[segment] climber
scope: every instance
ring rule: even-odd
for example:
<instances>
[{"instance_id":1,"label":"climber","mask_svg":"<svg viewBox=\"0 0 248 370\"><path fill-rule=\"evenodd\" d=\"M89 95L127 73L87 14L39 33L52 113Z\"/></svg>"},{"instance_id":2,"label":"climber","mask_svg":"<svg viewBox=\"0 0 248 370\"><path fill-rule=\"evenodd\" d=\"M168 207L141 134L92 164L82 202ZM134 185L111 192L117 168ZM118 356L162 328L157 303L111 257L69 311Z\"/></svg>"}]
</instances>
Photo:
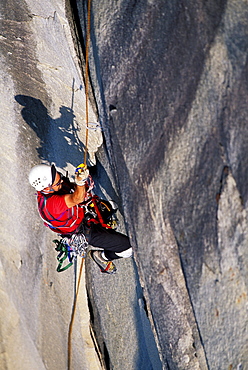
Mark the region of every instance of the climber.
<instances>
[{"instance_id":1,"label":"climber","mask_svg":"<svg viewBox=\"0 0 248 370\"><path fill-rule=\"evenodd\" d=\"M107 229L98 222L87 223L85 220L84 204L89 197L90 181L91 177L87 168L83 164L77 167L75 173L75 183L70 182L70 180L57 171L54 165L50 166L42 164L33 167L29 174L29 183L38 191L37 195L38 209L41 217L46 225L53 231L62 235L69 235L82 233L86 238L87 242L94 247L101 248L104 250L94 250L90 252L92 258L98 265L102 271L111 274L116 272L116 267L112 260L131 257L132 253L132 249L128 237L112 229Z\"/></svg>"}]
</instances>

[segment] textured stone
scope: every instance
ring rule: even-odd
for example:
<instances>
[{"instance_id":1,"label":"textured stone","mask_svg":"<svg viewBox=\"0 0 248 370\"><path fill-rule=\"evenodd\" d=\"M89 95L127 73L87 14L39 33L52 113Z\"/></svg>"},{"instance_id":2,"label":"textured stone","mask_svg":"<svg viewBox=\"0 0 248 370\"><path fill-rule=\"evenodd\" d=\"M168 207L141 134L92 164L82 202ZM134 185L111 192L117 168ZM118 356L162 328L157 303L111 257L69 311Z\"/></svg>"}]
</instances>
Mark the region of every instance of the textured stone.
<instances>
[{"instance_id":1,"label":"textured stone","mask_svg":"<svg viewBox=\"0 0 248 370\"><path fill-rule=\"evenodd\" d=\"M244 369L248 366L247 341L247 178L248 174L247 147L247 32L247 2L243 0L177 1L111 1L105 2L92 2L90 69L93 88L90 99L98 104L90 108L90 120L96 123L98 111L106 145L100 149L96 161L94 154L103 141L99 130L90 131L89 163L98 165L92 169L98 194L115 199L120 207L120 230L128 233L135 250L134 259L116 261L118 272L115 276L103 275L92 261L86 260L86 278L90 312L86 312L86 295L82 281L73 334L73 368L158 369ZM52 369L65 368L67 364L67 338L75 286L73 269L57 275L52 232L44 228L34 206L35 200L27 180L29 168L39 162L56 162L61 169L71 171L83 159L85 136L85 100L82 78L86 2L72 1L74 15L70 11L69 2L57 1L27 2L4 1L1 37L1 146L3 155L1 162L1 211L2 243L0 248L1 342L0 367L4 369ZM102 366L97 358L91 336L93 332L101 354Z\"/></svg>"},{"instance_id":2,"label":"textured stone","mask_svg":"<svg viewBox=\"0 0 248 370\"><path fill-rule=\"evenodd\" d=\"M1 201L0 291L0 309L1 313L0 326L1 345L0 368L18 370L65 369L67 365L67 338L74 296L74 272L73 268L66 274L56 272L56 253L52 241L57 235L45 228L37 213L35 192L28 183L28 174L33 164L55 162L63 170L69 169L83 161L85 134L85 95L81 73L77 60L64 7L64 1L2 1L1 6L2 13L1 26L1 68L0 72L1 110L1 175L0 180L2 192ZM85 286L83 281L81 286L80 301L84 306L84 312L78 311L73 329L72 360L75 369L99 369L100 365L91 336ZM102 142L101 131L90 133L90 161L95 162L94 153ZM89 114L91 122L97 122L91 106Z\"/></svg>"},{"instance_id":3,"label":"textured stone","mask_svg":"<svg viewBox=\"0 0 248 370\"><path fill-rule=\"evenodd\" d=\"M247 368L247 283L247 238L246 233L247 211L247 106L247 36L248 30L247 1L170 1L131 1L92 2L92 31L91 74L101 122L104 132L108 154L115 177L116 191L120 196L127 230L136 251L136 260L151 320L164 368L176 369L208 368L219 369ZM80 1L78 7L82 25L84 20Z\"/></svg>"}]
</instances>

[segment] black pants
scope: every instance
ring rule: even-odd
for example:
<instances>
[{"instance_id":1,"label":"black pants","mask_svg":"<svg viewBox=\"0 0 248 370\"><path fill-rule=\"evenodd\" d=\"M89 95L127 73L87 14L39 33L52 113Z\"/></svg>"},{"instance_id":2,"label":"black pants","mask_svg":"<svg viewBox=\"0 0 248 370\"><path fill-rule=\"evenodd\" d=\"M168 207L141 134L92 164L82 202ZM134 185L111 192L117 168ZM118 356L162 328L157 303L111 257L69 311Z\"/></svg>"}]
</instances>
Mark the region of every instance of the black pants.
<instances>
[{"instance_id":1,"label":"black pants","mask_svg":"<svg viewBox=\"0 0 248 370\"><path fill-rule=\"evenodd\" d=\"M100 224L91 224L91 226L86 228L84 226L84 230L82 230L89 244L95 247L103 248L105 256L110 260L116 259L121 258L115 254L115 252L119 253L131 248L130 244L129 239L126 235L119 233L112 229L107 229L103 228Z\"/></svg>"}]
</instances>

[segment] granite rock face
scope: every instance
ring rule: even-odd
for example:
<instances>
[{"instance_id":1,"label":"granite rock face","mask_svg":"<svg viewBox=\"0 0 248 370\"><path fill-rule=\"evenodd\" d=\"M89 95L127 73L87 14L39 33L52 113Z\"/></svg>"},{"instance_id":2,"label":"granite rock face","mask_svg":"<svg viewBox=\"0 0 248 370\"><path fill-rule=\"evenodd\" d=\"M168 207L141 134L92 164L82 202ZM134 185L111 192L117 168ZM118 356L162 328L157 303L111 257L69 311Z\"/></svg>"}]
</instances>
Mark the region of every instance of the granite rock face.
<instances>
[{"instance_id":1,"label":"granite rock face","mask_svg":"<svg viewBox=\"0 0 248 370\"><path fill-rule=\"evenodd\" d=\"M2 153L1 168L2 172L1 179L2 194L1 201L0 299L1 311L0 327L1 345L0 368L15 370L47 369L54 370L67 368L69 353L68 346L69 328L78 274L77 265L60 274L56 273L57 264L53 241L58 236L45 227L37 212L35 191L28 184L28 174L32 166L39 163L56 163L58 169L73 174L74 167L84 160L86 131L85 124L85 96L82 71L84 62L75 52L75 38L73 21L69 4L59 1L38 3L33 1L19 2L4 1L2 5L1 42L1 143ZM101 293L100 299L94 298L88 303L84 275L81 280L72 335L70 362L73 369L95 369L113 366L120 368L162 368L148 318L135 264L130 259L118 265L119 273L114 281L101 275L99 270L92 261L87 261L88 280L92 269L96 277L87 289ZM103 142L102 132L92 124L88 140L88 163L94 176L94 167L101 170L101 183L96 183L98 194L118 198L112 182L108 161L104 162L105 178L101 166L91 166L96 163L95 153ZM89 122L97 123L96 106L89 105ZM94 104L92 91L89 97ZM99 319L102 325L95 325ZM110 314L106 321L106 311ZM83 40L80 46L83 51Z\"/></svg>"},{"instance_id":2,"label":"granite rock face","mask_svg":"<svg viewBox=\"0 0 248 370\"><path fill-rule=\"evenodd\" d=\"M17 370L65 369L67 365L67 344L68 330L74 296L74 268L66 274L56 272L57 264L53 241L57 235L45 228L37 213L35 190L28 184L28 173L34 164L55 162L61 170L71 170L76 165L83 161L85 133L85 98L83 80L76 56L63 1L5 1L1 2L1 69L0 73L1 101L1 178L1 235L0 258L0 308L1 312L0 325L0 369ZM75 368L94 369L101 368L90 332L86 293L83 279L80 292L80 302L84 307L84 311L79 304L73 332L72 355L72 363ZM101 132L91 137L90 146L91 161L95 162L94 153L102 142ZM90 121L95 122L96 116L90 107Z\"/></svg>"},{"instance_id":3,"label":"granite rock face","mask_svg":"<svg viewBox=\"0 0 248 370\"><path fill-rule=\"evenodd\" d=\"M163 366L170 369L232 369L248 368L247 295L247 262L248 240L247 229L248 131L247 58L248 10L246 1L240 0L235 2L227 0L211 1L128 1L92 2L91 56L90 69L101 123L104 128L107 152L115 178L116 192L120 195L127 230L133 244L140 277ZM85 29L85 10L77 0L82 33ZM104 156L99 155L99 162L103 161Z\"/></svg>"},{"instance_id":4,"label":"granite rock face","mask_svg":"<svg viewBox=\"0 0 248 370\"><path fill-rule=\"evenodd\" d=\"M96 182L96 192L102 196L114 199L119 205L120 231L128 233L134 249L134 258L116 261L118 272L115 276L103 275L91 260L86 259L86 294L84 277L81 282L72 342L72 369L191 369L246 369L248 365L247 299L248 251L247 219L248 133L247 63L248 15L247 1L216 0L202 1L109 0L104 2L92 2L90 63L91 91L90 122L100 121L104 138L99 130L90 130L88 163L92 165L91 172ZM1 189L0 303L1 369L22 370L67 368L68 331L75 291L76 266L59 275L56 271L56 254L52 241L56 235L43 226L36 210L34 192L26 181L29 170L34 164L55 162L62 171L73 173L73 167L83 161L85 145L85 97L83 84L86 2L76 1L6 1L2 2L1 59Z\"/></svg>"}]
</instances>

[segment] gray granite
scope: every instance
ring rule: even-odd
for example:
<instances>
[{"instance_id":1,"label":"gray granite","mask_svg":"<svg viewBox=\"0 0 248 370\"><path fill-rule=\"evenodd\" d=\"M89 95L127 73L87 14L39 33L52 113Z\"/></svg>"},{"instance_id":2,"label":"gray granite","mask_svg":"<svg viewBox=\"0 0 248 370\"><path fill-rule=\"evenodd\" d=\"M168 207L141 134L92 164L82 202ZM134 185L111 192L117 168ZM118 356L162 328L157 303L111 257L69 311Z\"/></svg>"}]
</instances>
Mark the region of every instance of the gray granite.
<instances>
[{"instance_id":1,"label":"gray granite","mask_svg":"<svg viewBox=\"0 0 248 370\"><path fill-rule=\"evenodd\" d=\"M247 88L247 5L245 1L174 2L136 1L92 2L91 73L97 103L106 143L107 153L115 179L116 192L120 199L127 232L135 249L136 260L151 323L164 368L177 369L226 369L247 368L247 270L247 178L248 174L247 147L247 115L248 111ZM77 1L80 18L84 28L84 20L81 3Z\"/></svg>"},{"instance_id":2,"label":"gray granite","mask_svg":"<svg viewBox=\"0 0 248 370\"><path fill-rule=\"evenodd\" d=\"M99 195L116 200L119 206L120 231L128 235L134 248L134 258L116 261L118 272L113 277L101 273L92 260L86 259L86 275L82 278L73 335L72 368L79 369L157 370L162 369L244 369L248 368L247 293L248 258L247 211L248 192L247 130L247 32L247 1L153 1L110 0L103 2L92 2L90 65L90 122L100 122L102 130L90 130L88 163ZM27 182L28 171L34 164L55 162L61 170L73 173L73 168L83 160L86 131L85 126L84 60L85 10L86 2L60 0L37 2L27 0L23 2L4 1L2 5L1 44L1 122L2 174L0 271L1 333L0 369L22 370L66 368L68 331L74 295L76 271L72 268L61 274L56 273L56 254L52 241L56 235L43 226L36 209L34 192Z\"/></svg>"}]
</instances>

